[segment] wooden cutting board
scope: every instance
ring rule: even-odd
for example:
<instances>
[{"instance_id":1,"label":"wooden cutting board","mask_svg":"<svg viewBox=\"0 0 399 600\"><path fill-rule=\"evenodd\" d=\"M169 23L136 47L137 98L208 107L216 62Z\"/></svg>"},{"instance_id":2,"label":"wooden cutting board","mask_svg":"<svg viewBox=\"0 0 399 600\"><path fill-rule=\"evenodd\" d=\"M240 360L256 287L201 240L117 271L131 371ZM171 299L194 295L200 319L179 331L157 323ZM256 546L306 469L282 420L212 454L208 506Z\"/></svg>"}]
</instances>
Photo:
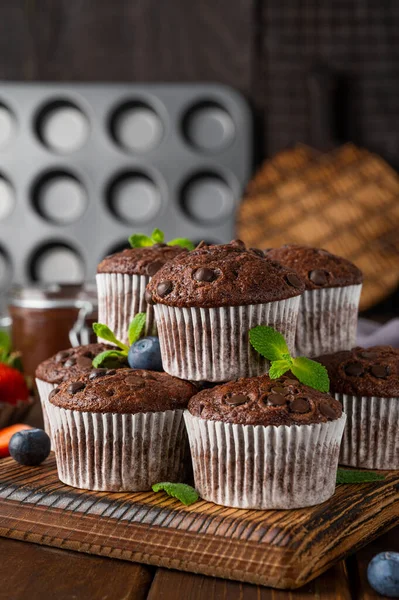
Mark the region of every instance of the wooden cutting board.
<instances>
[{"instance_id":1,"label":"wooden cutting board","mask_svg":"<svg viewBox=\"0 0 399 600\"><path fill-rule=\"evenodd\" d=\"M399 472L387 472L385 480L361 485L339 485L333 499L317 507L288 511L256 511L232 509L201 501L187 507L161 493L103 493L80 490L63 485L57 478L54 455L39 468L21 467L11 459L0 460L0 535L45 545L186 571L280 588L294 588L304 585L347 555L363 546L399 522Z\"/></svg>"}]
</instances>

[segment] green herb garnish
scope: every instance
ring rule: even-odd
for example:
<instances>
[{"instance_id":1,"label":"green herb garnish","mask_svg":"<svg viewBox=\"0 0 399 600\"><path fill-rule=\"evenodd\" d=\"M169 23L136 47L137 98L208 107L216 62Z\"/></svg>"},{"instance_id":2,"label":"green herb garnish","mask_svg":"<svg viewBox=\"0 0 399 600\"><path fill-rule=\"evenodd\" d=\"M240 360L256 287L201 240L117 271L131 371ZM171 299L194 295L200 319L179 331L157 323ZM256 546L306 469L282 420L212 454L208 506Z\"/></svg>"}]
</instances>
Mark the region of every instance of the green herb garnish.
<instances>
[{"instance_id":1,"label":"green herb garnish","mask_svg":"<svg viewBox=\"0 0 399 600\"><path fill-rule=\"evenodd\" d=\"M23 373L23 366L20 352L12 352L12 344L11 339L8 333L2 330L0 332L0 363L6 364L11 367Z\"/></svg>"},{"instance_id":2,"label":"green herb garnish","mask_svg":"<svg viewBox=\"0 0 399 600\"><path fill-rule=\"evenodd\" d=\"M338 468L337 472L337 476L336 483L339 484L367 483L377 481L381 481L385 479L385 477L383 474L377 473L370 471L363 471L348 469L344 469Z\"/></svg>"},{"instance_id":3,"label":"green herb garnish","mask_svg":"<svg viewBox=\"0 0 399 600\"><path fill-rule=\"evenodd\" d=\"M168 495L177 499L183 503L184 505L188 506L198 501L199 496L196 490L192 486L182 483L178 483L162 482L153 485L152 488L154 492L165 491Z\"/></svg>"},{"instance_id":4,"label":"green herb garnish","mask_svg":"<svg viewBox=\"0 0 399 600\"><path fill-rule=\"evenodd\" d=\"M254 349L271 362L269 373L270 379L277 379L285 373L289 371L302 383L308 386L323 392L329 392L329 379L327 371L324 366L317 362L305 357L292 357L289 351L287 344L283 335L272 327L260 325L253 328L249 331L249 340Z\"/></svg>"},{"instance_id":5,"label":"green herb garnish","mask_svg":"<svg viewBox=\"0 0 399 600\"><path fill-rule=\"evenodd\" d=\"M152 231L151 237L144 234L134 234L129 237L129 243L132 248L149 247L155 244L160 243L164 243L165 238L164 233L159 229L157 228ZM189 250L193 250L195 246L189 239L185 238L176 238L167 242L167 246L172 246L176 245L180 246Z\"/></svg>"},{"instance_id":6,"label":"green herb garnish","mask_svg":"<svg viewBox=\"0 0 399 600\"><path fill-rule=\"evenodd\" d=\"M93 323L93 330L98 337L114 344L121 349L120 350L114 349L105 351L101 353L94 358L92 363L93 367L97 368L101 367L114 368L126 363L129 350L129 346L118 340L110 328L106 325L99 323ZM131 322L128 331L129 344L131 345L137 341L141 336L145 326L146 318L146 313L137 313Z\"/></svg>"}]
</instances>

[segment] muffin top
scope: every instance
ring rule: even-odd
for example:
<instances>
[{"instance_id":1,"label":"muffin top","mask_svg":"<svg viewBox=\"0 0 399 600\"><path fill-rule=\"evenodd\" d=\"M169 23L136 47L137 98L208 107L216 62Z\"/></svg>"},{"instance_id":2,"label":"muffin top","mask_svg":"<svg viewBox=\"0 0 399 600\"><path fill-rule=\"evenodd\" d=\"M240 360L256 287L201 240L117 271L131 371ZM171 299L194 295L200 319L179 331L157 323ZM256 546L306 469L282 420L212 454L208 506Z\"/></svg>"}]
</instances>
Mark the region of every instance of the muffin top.
<instances>
[{"instance_id":1,"label":"muffin top","mask_svg":"<svg viewBox=\"0 0 399 600\"><path fill-rule=\"evenodd\" d=\"M185 408L192 395L196 392L195 386L188 382L171 376L167 373L142 370L127 369L96 369L71 381L63 383L50 394L49 399L52 404L61 408L84 412L107 413L126 413L131 414L162 411Z\"/></svg>"},{"instance_id":2,"label":"muffin top","mask_svg":"<svg viewBox=\"0 0 399 600\"><path fill-rule=\"evenodd\" d=\"M293 244L289 244L278 248L273 248L265 251L267 256L279 262L283 265L294 269L303 279L308 290L323 288L341 287L358 284L362 283L363 279L362 272L352 263L346 259L332 254L326 250Z\"/></svg>"},{"instance_id":3,"label":"muffin top","mask_svg":"<svg viewBox=\"0 0 399 600\"><path fill-rule=\"evenodd\" d=\"M97 268L97 273L115 273L145 275L152 276L167 262L173 259L180 254L186 254L188 251L180 246L169 246L162 243L151 246L126 249L122 251L106 257L100 263Z\"/></svg>"},{"instance_id":4,"label":"muffin top","mask_svg":"<svg viewBox=\"0 0 399 600\"><path fill-rule=\"evenodd\" d=\"M92 343L94 344L85 345L61 351L55 355L38 365L35 374L37 378L52 384L59 384L64 381L78 377L92 369L92 362L95 357L104 351L113 349L116 347L103 343Z\"/></svg>"},{"instance_id":5,"label":"muffin top","mask_svg":"<svg viewBox=\"0 0 399 600\"><path fill-rule=\"evenodd\" d=\"M160 269L147 286L146 297L147 302L179 307L218 307L256 304L276 301L300 295L305 289L304 283L291 268L286 268L272 260L266 258L262 250L256 249L247 249L244 243L238 239L229 244L219 245L208 245L203 242L193 251L179 256Z\"/></svg>"},{"instance_id":6,"label":"muffin top","mask_svg":"<svg viewBox=\"0 0 399 600\"><path fill-rule=\"evenodd\" d=\"M278 379L272 380L267 374L252 378L244 378L218 386L212 389L202 391L195 395L189 402L188 409L192 415L208 420L222 421L235 424L273 426L300 424L309 424L322 423L337 419L342 415L341 403L328 394L320 392L302 384L296 379L284 376Z\"/></svg>"},{"instance_id":7,"label":"muffin top","mask_svg":"<svg viewBox=\"0 0 399 600\"><path fill-rule=\"evenodd\" d=\"M332 354L319 357L315 359L326 367L330 378L332 392L369 397L373 396L382 397L399 397L399 350L390 346L376 346L366 349L357 347L349 351L342 351Z\"/></svg>"}]
</instances>

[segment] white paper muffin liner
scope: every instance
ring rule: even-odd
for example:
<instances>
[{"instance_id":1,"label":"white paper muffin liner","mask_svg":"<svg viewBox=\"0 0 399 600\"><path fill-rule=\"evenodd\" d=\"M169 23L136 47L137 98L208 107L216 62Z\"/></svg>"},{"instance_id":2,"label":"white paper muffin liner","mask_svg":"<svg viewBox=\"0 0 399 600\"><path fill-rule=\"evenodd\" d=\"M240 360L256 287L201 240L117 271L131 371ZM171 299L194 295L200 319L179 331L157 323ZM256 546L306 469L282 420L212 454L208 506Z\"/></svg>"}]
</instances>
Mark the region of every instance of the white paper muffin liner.
<instances>
[{"instance_id":1,"label":"white paper muffin liner","mask_svg":"<svg viewBox=\"0 0 399 600\"><path fill-rule=\"evenodd\" d=\"M348 350L356 346L356 338L359 302L362 284L341 287L306 290L301 297L297 325L297 330L295 344L295 354L303 356L318 356L343 350Z\"/></svg>"},{"instance_id":2,"label":"white paper muffin liner","mask_svg":"<svg viewBox=\"0 0 399 600\"><path fill-rule=\"evenodd\" d=\"M15 404L11 404L6 402L0 402L0 429L6 427L22 422L25 418L29 412L31 408L34 403L34 399L31 397L26 401L20 401Z\"/></svg>"},{"instance_id":3,"label":"white paper muffin liner","mask_svg":"<svg viewBox=\"0 0 399 600\"><path fill-rule=\"evenodd\" d=\"M44 429L49 436L51 441L52 448L53 450L53 445L50 425L47 413L47 407L49 403L49 395L53 389L55 389L58 385L51 383L47 382L38 378L35 379L39 395L41 404L44 425Z\"/></svg>"},{"instance_id":4,"label":"white paper muffin liner","mask_svg":"<svg viewBox=\"0 0 399 600\"><path fill-rule=\"evenodd\" d=\"M136 314L140 312L146 312L146 320L145 335L156 335L156 326L154 315L153 306L147 304L144 297L146 286L149 282L151 277L142 275L132 275L116 273L102 273L96 275L97 288L98 294L98 321L106 325L114 332L116 337L124 343L129 345L128 336L128 328L131 321ZM99 341L105 341L100 338Z\"/></svg>"},{"instance_id":5,"label":"white paper muffin liner","mask_svg":"<svg viewBox=\"0 0 399 600\"><path fill-rule=\"evenodd\" d=\"M343 409L347 416L347 422L342 441L340 456L340 464L367 469L390 470L399 470L399 398L361 397L343 394L335 394L336 399L340 400L343 405Z\"/></svg>"},{"instance_id":6,"label":"white paper muffin liner","mask_svg":"<svg viewBox=\"0 0 399 600\"><path fill-rule=\"evenodd\" d=\"M185 482L188 451L187 437L184 425L183 410L129 414L96 413L73 411L57 407L49 402L47 410L52 432L59 479L66 484L78 488L103 491L145 491L151 489L152 484L162 481Z\"/></svg>"},{"instance_id":7,"label":"white paper muffin liner","mask_svg":"<svg viewBox=\"0 0 399 600\"><path fill-rule=\"evenodd\" d=\"M249 342L249 329L258 325L269 325L280 331L284 336L290 349L293 350L300 295L292 298L270 303L241 306L210 308L179 308L158 304L154 306L164 370L168 373L179 378L197 381L227 381L242 377L250 377L268 373L270 363L254 350Z\"/></svg>"},{"instance_id":8,"label":"white paper muffin liner","mask_svg":"<svg viewBox=\"0 0 399 600\"><path fill-rule=\"evenodd\" d=\"M319 424L283 426L257 426L234 424L202 419L193 415L186 409L184 416L189 439L194 471L195 486L202 499L226 506L248 509L288 509L304 507L322 503L332 496L335 490L340 443L346 419L344 414L337 420Z\"/></svg>"}]
</instances>

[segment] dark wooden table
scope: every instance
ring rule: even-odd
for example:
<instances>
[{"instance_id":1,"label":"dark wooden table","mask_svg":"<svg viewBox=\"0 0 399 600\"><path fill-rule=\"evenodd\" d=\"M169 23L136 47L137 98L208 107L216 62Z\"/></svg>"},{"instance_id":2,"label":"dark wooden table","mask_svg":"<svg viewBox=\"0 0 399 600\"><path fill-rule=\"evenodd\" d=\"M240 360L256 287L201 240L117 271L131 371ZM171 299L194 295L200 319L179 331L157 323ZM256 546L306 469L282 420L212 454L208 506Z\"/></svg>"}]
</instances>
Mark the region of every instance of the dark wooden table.
<instances>
[{"instance_id":1,"label":"dark wooden table","mask_svg":"<svg viewBox=\"0 0 399 600\"><path fill-rule=\"evenodd\" d=\"M368 585L366 577L367 564L372 556L383 550L399 550L399 526L345 561L341 562L305 587L295 591L278 590L159 568L153 568L143 565L56 549L0 537L0 600L45 600L53 598L59 600L252 600L302 600L314 598L318 600L369 600L380 597Z\"/></svg>"}]
</instances>

